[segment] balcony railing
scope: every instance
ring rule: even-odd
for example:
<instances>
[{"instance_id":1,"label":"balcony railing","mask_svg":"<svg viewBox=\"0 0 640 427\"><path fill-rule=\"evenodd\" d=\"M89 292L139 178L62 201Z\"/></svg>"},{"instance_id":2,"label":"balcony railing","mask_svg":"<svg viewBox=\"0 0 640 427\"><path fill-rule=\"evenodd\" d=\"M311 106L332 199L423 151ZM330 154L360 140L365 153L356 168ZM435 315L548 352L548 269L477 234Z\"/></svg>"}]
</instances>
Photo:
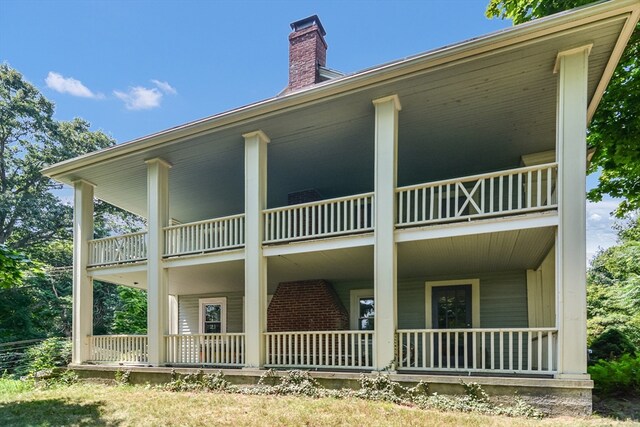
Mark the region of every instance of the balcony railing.
<instances>
[{"instance_id":1,"label":"balcony railing","mask_svg":"<svg viewBox=\"0 0 640 427\"><path fill-rule=\"evenodd\" d=\"M466 221L494 216L514 215L557 208L556 184L557 180L557 164L553 163L396 188L397 206L396 226L400 228L414 227L447 222ZM356 195L264 210L264 243L269 244L312 239L360 233L373 230L374 217L373 206L373 192ZM169 257L216 251L243 247L245 243L245 214L224 217L173 226L164 228L165 248L164 256ZM89 266L93 267L145 260L147 255L146 232L141 232L89 241Z\"/></svg>"},{"instance_id":2,"label":"balcony railing","mask_svg":"<svg viewBox=\"0 0 640 427\"><path fill-rule=\"evenodd\" d=\"M147 350L148 340L146 335L104 335L102 336L90 336L86 338L89 340L89 360L94 362L135 363L143 363L147 362Z\"/></svg>"},{"instance_id":3,"label":"balcony railing","mask_svg":"<svg viewBox=\"0 0 640 427\"><path fill-rule=\"evenodd\" d=\"M240 366L244 365L244 359L245 337L244 333L227 333L223 334L204 334L182 335L171 335L165 336L166 352L168 364L186 364L224 366Z\"/></svg>"},{"instance_id":4,"label":"balcony railing","mask_svg":"<svg viewBox=\"0 0 640 427\"><path fill-rule=\"evenodd\" d=\"M265 232L264 243L274 243L334 236L373 230L373 193L367 193L358 195L337 198L265 210L264 215L264 228Z\"/></svg>"},{"instance_id":5,"label":"balcony railing","mask_svg":"<svg viewBox=\"0 0 640 427\"><path fill-rule=\"evenodd\" d=\"M165 256L174 256L214 251L242 247L245 241L245 214L224 217L173 226L164 228L165 236Z\"/></svg>"},{"instance_id":6,"label":"balcony railing","mask_svg":"<svg viewBox=\"0 0 640 427\"><path fill-rule=\"evenodd\" d=\"M530 212L554 208L557 204L556 190L557 172L557 164L553 163L460 178L402 187L397 189L397 226L415 226L441 222L458 221L484 217Z\"/></svg>"},{"instance_id":7,"label":"balcony railing","mask_svg":"<svg viewBox=\"0 0 640 427\"><path fill-rule=\"evenodd\" d=\"M92 240L88 241L89 247L89 255L88 266L97 266L132 262L145 260L147 256L146 232L138 232L117 236Z\"/></svg>"},{"instance_id":8,"label":"balcony railing","mask_svg":"<svg viewBox=\"0 0 640 427\"><path fill-rule=\"evenodd\" d=\"M397 352L398 369L413 370L442 371L488 372L535 374L552 374L556 372L557 342L557 328L490 329L483 328L481 329L443 329L397 330L398 342Z\"/></svg>"},{"instance_id":9,"label":"balcony railing","mask_svg":"<svg viewBox=\"0 0 640 427\"><path fill-rule=\"evenodd\" d=\"M266 366L273 367L333 368L361 369L373 367L373 331L326 331L322 332L283 332L265 333L266 347Z\"/></svg>"}]
</instances>

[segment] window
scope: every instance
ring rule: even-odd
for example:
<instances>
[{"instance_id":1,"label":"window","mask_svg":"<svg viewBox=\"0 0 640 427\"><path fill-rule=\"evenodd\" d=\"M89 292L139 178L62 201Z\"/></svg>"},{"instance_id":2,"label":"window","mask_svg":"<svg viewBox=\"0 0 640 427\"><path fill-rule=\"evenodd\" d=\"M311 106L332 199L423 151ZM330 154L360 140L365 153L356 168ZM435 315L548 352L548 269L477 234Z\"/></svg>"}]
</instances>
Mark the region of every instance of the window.
<instances>
[{"instance_id":1,"label":"window","mask_svg":"<svg viewBox=\"0 0 640 427\"><path fill-rule=\"evenodd\" d=\"M351 291L351 326L353 330L374 330L375 322L375 305L373 289L359 289Z\"/></svg>"},{"instance_id":2,"label":"window","mask_svg":"<svg viewBox=\"0 0 640 427\"><path fill-rule=\"evenodd\" d=\"M199 333L203 334L218 333L226 333L226 298L207 298L199 300L199 319L200 328Z\"/></svg>"}]
</instances>

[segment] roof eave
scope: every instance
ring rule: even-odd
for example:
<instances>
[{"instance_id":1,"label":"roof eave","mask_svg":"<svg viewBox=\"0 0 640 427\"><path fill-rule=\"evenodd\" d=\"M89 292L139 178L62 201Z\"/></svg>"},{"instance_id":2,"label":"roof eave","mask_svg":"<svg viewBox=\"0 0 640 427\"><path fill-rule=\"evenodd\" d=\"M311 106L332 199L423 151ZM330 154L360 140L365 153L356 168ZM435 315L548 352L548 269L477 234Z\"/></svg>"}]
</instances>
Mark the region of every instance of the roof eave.
<instances>
[{"instance_id":1,"label":"roof eave","mask_svg":"<svg viewBox=\"0 0 640 427\"><path fill-rule=\"evenodd\" d=\"M613 52L612 58L589 108L591 114L595 109L609 80L628 38L633 30L640 14L640 0L621 0L601 3L592 6L564 12L472 39L364 70L360 72L331 80L283 96L270 98L232 110L191 122L105 149L87 154L49 166L42 171L46 176L66 182L63 175L96 163L135 153L141 152L170 141L175 141L245 121L260 116L304 105L315 101L340 95L344 93L407 74L467 58L480 54L524 43L531 40L616 16L629 14L623 33L628 33L618 52Z\"/></svg>"}]
</instances>

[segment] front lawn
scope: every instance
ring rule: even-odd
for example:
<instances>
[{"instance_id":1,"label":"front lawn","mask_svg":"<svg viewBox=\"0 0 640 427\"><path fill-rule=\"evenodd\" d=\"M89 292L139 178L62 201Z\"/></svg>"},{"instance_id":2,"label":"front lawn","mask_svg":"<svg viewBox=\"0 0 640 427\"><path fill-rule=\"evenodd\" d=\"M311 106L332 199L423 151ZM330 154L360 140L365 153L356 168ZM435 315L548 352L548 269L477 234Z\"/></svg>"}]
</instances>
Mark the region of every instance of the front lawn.
<instances>
[{"instance_id":1,"label":"front lawn","mask_svg":"<svg viewBox=\"0 0 640 427\"><path fill-rule=\"evenodd\" d=\"M207 426L216 425L251 426L277 425L282 426L329 426L340 425L369 426L423 426L427 425L450 426L527 426L550 425L592 426L601 425L634 425L629 422L618 422L600 417L580 418L555 418L539 420L418 409L385 402L376 402L353 398L336 399L289 396L250 395L210 392L173 392L139 386L117 386L89 383L83 383L46 389L31 389L14 380L2 379L0 383L0 425L5 426L59 426L63 425L92 426Z\"/></svg>"}]
</instances>

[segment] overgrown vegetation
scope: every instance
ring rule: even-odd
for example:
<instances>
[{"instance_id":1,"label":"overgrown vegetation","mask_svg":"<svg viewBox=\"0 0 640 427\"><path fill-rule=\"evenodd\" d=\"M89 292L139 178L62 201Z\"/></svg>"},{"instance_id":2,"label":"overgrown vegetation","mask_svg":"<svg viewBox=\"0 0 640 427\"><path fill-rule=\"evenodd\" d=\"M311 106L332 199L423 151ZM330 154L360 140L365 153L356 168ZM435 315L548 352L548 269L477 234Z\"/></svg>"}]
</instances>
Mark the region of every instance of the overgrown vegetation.
<instances>
[{"instance_id":1,"label":"overgrown vegetation","mask_svg":"<svg viewBox=\"0 0 640 427\"><path fill-rule=\"evenodd\" d=\"M330 398L341 399L352 398L391 403L425 409L466 412L490 415L499 415L515 417L541 418L543 413L516 396L514 404L497 403L491 400L478 383L461 383L465 390L465 395L440 395L436 393L430 394L428 384L421 382L413 387L406 387L397 382L392 381L386 373L373 376L361 375L360 388L356 390L346 388L340 389L326 389L306 371L294 370L279 374L275 371L269 370L261 376L258 386L240 386L231 384L220 371L206 375L201 371L196 373L183 375L172 373L172 379L169 383L159 386L162 390L177 392L222 392L252 395L303 396L314 398Z\"/></svg>"},{"instance_id":2,"label":"overgrown vegetation","mask_svg":"<svg viewBox=\"0 0 640 427\"><path fill-rule=\"evenodd\" d=\"M640 355L623 354L621 357L610 361L606 360L600 360L594 365L589 367L589 372L595 384L595 392L600 395L609 396L635 396L640 397Z\"/></svg>"}]
</instances>

